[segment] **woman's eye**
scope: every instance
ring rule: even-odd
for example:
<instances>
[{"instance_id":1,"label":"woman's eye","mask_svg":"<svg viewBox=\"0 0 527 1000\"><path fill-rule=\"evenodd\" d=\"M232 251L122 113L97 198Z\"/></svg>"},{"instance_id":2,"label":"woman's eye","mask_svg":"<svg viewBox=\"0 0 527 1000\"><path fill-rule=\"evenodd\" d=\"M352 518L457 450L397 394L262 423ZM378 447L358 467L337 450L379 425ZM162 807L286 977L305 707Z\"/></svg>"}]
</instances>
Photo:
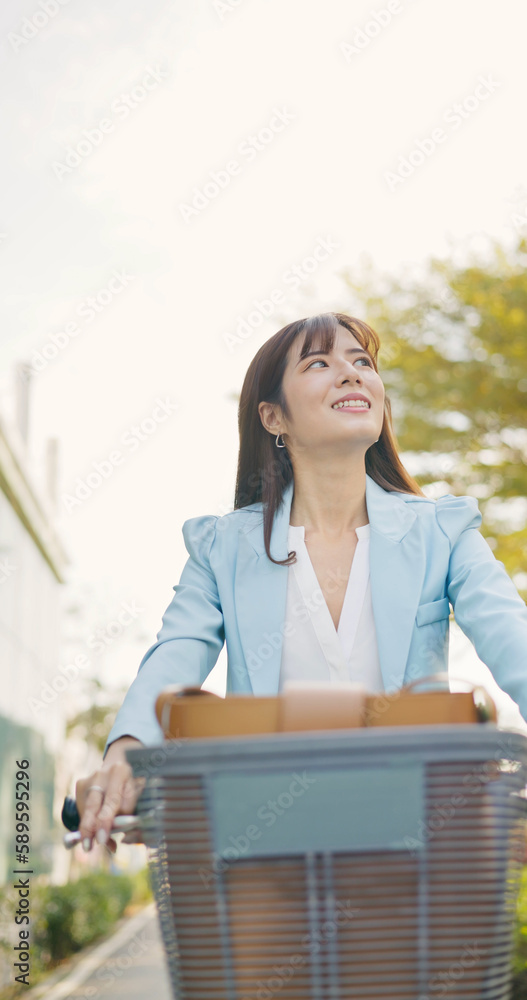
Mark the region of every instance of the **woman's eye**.
<instances>
[{"instance_id":1,"label":"woman's eye","mask_svg":"<svg viewBox=\"0 0 527 1000\"><path fill-rule=\"evenodd\" d=\"M355 359L358 361L364 361L370 367L372 367L372 361L366 356ZM315 363L321 363L327 366L326 363L323 359L317 359L308 365L308 369L312 367Z\"/></svg>"}]
</instances>

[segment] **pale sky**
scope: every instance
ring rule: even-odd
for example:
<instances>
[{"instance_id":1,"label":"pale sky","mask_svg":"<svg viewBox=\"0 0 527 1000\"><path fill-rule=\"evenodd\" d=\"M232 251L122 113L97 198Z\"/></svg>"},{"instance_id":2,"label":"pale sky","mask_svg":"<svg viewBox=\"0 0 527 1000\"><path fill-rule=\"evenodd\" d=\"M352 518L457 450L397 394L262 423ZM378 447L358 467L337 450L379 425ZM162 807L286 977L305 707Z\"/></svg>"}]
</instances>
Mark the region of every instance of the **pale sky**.
<instances>
[{"instance_id":1,"label":"pale sky","mask_svg":"<svg viewBox=\"0 0 527 1000\"><path fill-rule=\"evenodd\" d=\"M38 479L46 438L59 437L61 454L57 528L71 558L70 578L109 596L108 618L124 599L141 605L142 641L116 643L104 666L111 682L131 682L143 652L153 642L187 556L180 528L187 517L232 509L238 440L235 400L250 361L262 343L288 321L325 310L361 311L346 292L341 273L357 273L366 254L377 270L405 275L431 255L450 256L454 244L481 246L488 234L509 245L516 237L512 214L527 214L525 113L527 11L523 1L456 0L368 3L237 0L164 3L159 0L68 0L9 0L0 11L1 72L4 96L0 257L4 281L0 374L4 413L11 414L15 363L31 361L31 454ZM274 289L283 298L248 338L230 350L227 338ZM109 478L70 512L62 500L100 463L111 462ZM327 257L294 288L290 272L321 245ZM144 441L129 429L147 420ZM194 200L201 206L189 219L183 208ZM222 185L215 197L209 192L213 174ZM470 645L465 663L478 663Z\"/></svg>"}]
</instances>

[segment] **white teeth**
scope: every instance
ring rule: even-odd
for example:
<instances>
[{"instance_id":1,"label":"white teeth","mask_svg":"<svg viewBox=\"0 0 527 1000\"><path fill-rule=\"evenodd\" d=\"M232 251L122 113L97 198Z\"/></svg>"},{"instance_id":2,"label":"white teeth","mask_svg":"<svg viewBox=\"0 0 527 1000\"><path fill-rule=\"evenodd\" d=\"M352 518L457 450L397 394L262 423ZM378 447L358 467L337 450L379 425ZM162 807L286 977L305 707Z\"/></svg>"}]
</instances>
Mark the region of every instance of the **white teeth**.
<instances>
[{"instance_id":1,"label":"white teeth","mask_svg":"<svg viewBox=\"0 0 527 1000\"><path fill-rule=\"evenodd\" d=\"M335 404L334 404L332 408L341 408L345 406L355 408L361 408L370 409L369 405L366 401L358 400L349 400Z\"/></svg>"}]
</instances>

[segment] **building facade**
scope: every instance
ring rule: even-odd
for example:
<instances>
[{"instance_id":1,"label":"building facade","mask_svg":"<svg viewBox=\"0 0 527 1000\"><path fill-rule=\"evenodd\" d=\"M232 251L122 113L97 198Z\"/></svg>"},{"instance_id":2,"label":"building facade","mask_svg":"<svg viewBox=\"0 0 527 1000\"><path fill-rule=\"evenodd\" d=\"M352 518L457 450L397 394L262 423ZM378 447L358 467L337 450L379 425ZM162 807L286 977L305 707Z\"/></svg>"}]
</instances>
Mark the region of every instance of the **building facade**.
<instances>
[{"instance_id":1,"label":"building facade","mask_svg":"<svg viewBox=\"0 0 527 1000\"><path fill-rule=\"evenodd\" d=\"M31 866L36 874L50 872L53 866L52 836L55 774L55 758L64 735L64 722L59 698L38 709L38 699L44 682L56 673L59 653L60 592L68 560L54 528L52 499L36 487L31 477L22 427L0 415L0 662L3 667L0 691L0 886L11 878L15 847L15 779L18 759L30 761Z\"/></svg>"}]
</instances>

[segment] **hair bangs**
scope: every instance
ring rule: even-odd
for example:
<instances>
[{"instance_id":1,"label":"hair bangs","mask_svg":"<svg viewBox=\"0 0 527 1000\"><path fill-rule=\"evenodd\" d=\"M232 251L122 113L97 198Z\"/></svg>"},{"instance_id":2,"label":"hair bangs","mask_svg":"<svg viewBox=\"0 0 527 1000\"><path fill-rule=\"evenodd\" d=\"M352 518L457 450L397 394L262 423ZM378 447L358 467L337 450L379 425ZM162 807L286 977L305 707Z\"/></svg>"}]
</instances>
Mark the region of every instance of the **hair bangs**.
<instances>
[{"instance_id":1,"label":"hair bangs","mask_svg":"<svg viewBox=\"0 0 527 1000\"><path fill-rule=\"evenodd\" d=\"M380 341L374 330L366 324L357 319L338 313L323 313L306 319L297 336L304 332L304 338L301 349L299 359L303 360L310 351L317 350L326 353L330 353L334 347L336 333L339 326L346 328L356 339L361 346L371 357L377 371L377 358L380 347Z\"/></svg>"},{"instance_id":2,"label":"hair bangs","mask_svg":"<svg viewBox=\"0 0 527 1000\"><path fill-rule=\"evenodd\" d=\"M317 350L328 353L333 349L338 323L335 316L331 314L325 313L317 316L309 317L305 322L304 331L304 338L300 354L300 360L304 359L310 351Z\"/></svg>"}]
</instances>

